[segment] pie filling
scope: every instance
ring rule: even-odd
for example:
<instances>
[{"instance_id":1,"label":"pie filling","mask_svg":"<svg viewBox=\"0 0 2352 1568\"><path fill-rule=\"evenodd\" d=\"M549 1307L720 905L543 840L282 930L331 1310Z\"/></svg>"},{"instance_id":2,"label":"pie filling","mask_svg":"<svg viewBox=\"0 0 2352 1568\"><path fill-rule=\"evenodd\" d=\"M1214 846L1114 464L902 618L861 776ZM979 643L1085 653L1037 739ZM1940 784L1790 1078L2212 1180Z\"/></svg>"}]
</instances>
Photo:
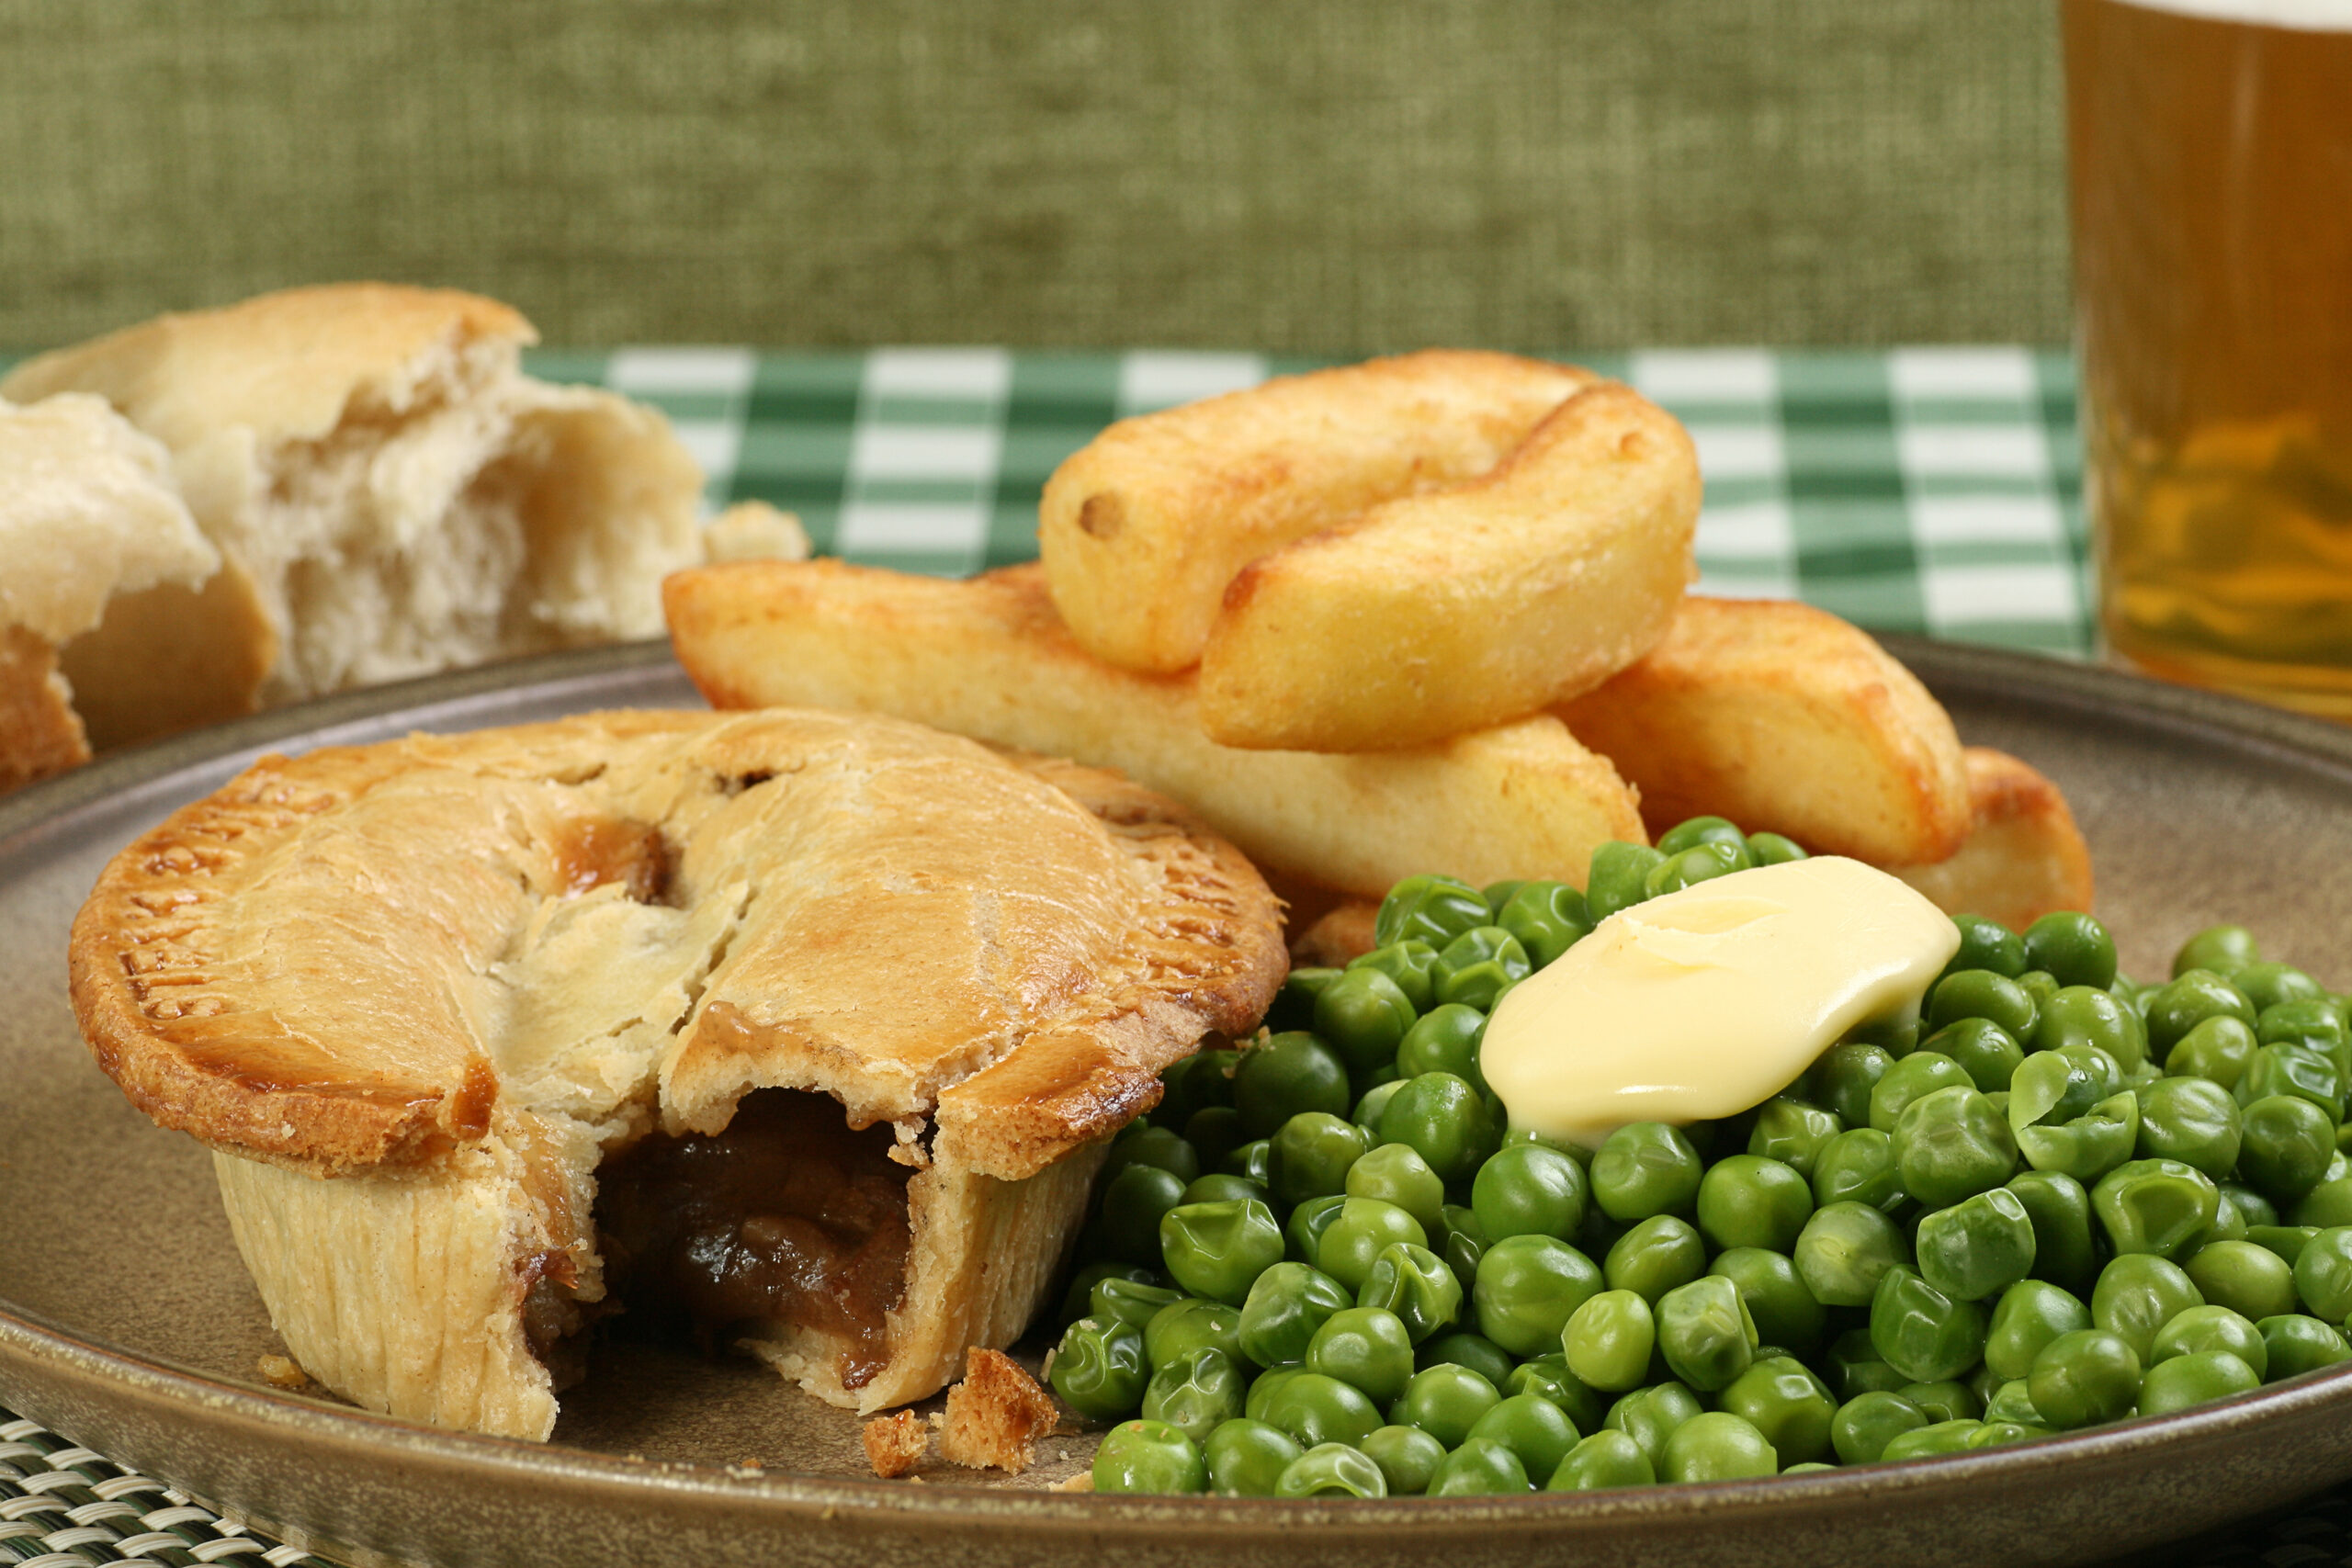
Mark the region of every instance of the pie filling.
<instances>
[{"instance_id":1,"label":"pie filling","mask_svg":"<svg viewBox=\"0 0 2352 1568\"><path fill-rule=\"evenodd\" d=\"M820 1093L769 1088L745 1096L726 1130L717 1135L648 1136L599 1169L595 1216L609 1288L626 1303L630 1329L686 1337L711 1350L747 1337L829 1341L837 1348L842 1386L854 1390L870 1382L888 1359L887 1315L904 1295L910 1239L907 1186L911 1169L888 1158L895 1139L888 1124L851 1130L839 1101Z\"/></svg>"}]
</instances>

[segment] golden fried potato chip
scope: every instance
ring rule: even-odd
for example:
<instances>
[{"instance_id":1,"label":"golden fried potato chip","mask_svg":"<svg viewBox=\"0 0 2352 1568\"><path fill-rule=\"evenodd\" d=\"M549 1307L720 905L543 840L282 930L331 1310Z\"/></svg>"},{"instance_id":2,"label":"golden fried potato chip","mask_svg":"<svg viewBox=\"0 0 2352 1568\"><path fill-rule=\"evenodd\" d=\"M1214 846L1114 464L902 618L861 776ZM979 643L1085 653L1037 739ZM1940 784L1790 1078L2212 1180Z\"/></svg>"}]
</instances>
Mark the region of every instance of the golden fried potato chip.
<instances>
[{"instance_id":1,"label":"golden fried potato chip","mask_svg":"<svg viewBox=\"0 0 2352 1568\"><path fill-rule=\"evenodd\" d=\"M1296 376L1114 424L1061 465L1047 481L1040 505L1039 545L1055 605L1078 643L1100 659L1130 670L1172 673L1198 661L1228 583L1250 561L1385 501L1456 483L1490 471L1555 408L1596 379L1584 370L1493 353L1430 351Z\"/></svg>"},{"instance_id":2,"label":"golden fried potato chip","mask_svg":"<svg viewBox=\"0 0 2352 1568\"><path fill-rule=\"evenodd\" d=\"M1056 616L1038 568L1023 566L956 582L822 560L741 562L676 573L664 583L665 604L677 657L711 703L721 707L797 705L883 712L1006 746L1114 767L1193 807L1262 866L1342 892L1377 898L1402 876L1440 866L1481 883L1509 876L1553 876L1581 886L1592 847L1609 839L1643 837L1636 800L1612 770L1547 715L1413 749L1366 755L1238 750L1216 746L1201 733L1190 678L1136 674L1102 664L1079 647Z\"/></svg>"},{"instance_id":3,"label":"golden fried potato chip","mask_svg":"<svg viewBox=\"0 0 2352 1568\"><path fill-rule=\"evenodd\" d=\"M1448 488L1383 502L1329 530L1255 559L1233 578L1203 651L1199 678L1201 720L1210 738L1231 746L1358 751L1416 744L1525 715L1592 688L1649 650L1666 633L1692 573L1692 537L1702 491L1694 447L1673 417L1623 385L1607 381L1579 392L1553 412L1490 472Z\"/></svg>"},{"instance_id":4,"label":"golden fried potato chip","mask_svg":"<svg viewBox=\"0 0 2352 1568\"><path fill-rule=\"evenodd\" d=\"M1888 869L1949 913L1976 913L2020 931L2041 915L2056 910L2089 910L2095 888L2088 848L2061 792L2052 781L2020 760L1991 749L1970 747L1963 753L1972 800L1973 829L1960 852L1938 863L1893 866Z\"/></svg>"},{"instance_id":5,"label":"golden fried potato chip","mask_svg":"<svg viewBox=\"0 0 2352 1568\"><path fill-rule=\"evenodd\" d=\"M1555 709L1579 739L1611 760L1642 794L1645 815L1655 829L1700 813L1721 815L1746 829L1784 833L1815 852L1847 855L1882 866L1942 862L1956 853L1971 830L1970 792L1957 734L1948 715L1914 676L1865 633L1826 612L1795 602L1690 598L1684 600L1666 637L1648 655L1592 692Z\"/></svg>"}]
</instances>

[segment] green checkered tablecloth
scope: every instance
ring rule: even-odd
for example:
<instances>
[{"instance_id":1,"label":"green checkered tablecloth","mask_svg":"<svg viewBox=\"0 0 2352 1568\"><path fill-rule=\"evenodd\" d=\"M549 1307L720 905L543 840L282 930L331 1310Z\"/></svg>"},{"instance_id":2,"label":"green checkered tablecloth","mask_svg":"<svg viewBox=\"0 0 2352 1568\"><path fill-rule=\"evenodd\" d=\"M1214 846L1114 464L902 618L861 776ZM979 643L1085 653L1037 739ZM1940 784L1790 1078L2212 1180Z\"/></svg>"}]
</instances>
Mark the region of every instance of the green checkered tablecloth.
<instances>
[{"instance_id":1,"label":"green checkered tablecloth","mask_svg":"<svg viewBox=\"0 0 2352 1568\"><path fill-rule=\"evenodd\" d=\"M2065 353L2003 346L1910 348L1868 353L1683 350L1566 356L1626 380L1680 417L1696 438L1707 490L1697 545L1703 592L1802 597L1871 628L2065 653L2089 650L2072 359ZM1215 353L1028 354L992 348L889 348L856 353L756 353L746 348L641 348L600 355L535 353L530 365L543 377L600 382L662 407L710 473L710 502L758 498L799 513L820 552L902 569L956 575L1035 556L1037 495L1054 468L1108 422L1310 367L1312 362Z\"/></svg>"}]
</instances>

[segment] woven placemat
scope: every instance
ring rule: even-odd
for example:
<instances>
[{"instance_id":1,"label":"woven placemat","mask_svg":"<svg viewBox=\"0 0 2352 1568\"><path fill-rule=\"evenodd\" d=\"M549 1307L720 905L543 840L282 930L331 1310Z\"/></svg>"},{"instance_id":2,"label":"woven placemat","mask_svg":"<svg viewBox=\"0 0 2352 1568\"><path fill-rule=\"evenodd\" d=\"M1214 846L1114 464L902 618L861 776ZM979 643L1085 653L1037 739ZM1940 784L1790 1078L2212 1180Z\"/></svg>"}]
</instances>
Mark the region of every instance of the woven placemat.
<instances>
[{"instance_id":1,"label":"woven placemat","mask_svg":"<svg viewBox=\"0 0 2352 1568\"><path fill-rule=\"evenodd\" d=\"M139 1474L49 1432L38 1425L0 1409L0 1562L33 1568L69 1568L120 1562L179 1565L225 1562L330 1568L327 1561L220 1517L168 1483Z\"/></svg>"}]
</instances>

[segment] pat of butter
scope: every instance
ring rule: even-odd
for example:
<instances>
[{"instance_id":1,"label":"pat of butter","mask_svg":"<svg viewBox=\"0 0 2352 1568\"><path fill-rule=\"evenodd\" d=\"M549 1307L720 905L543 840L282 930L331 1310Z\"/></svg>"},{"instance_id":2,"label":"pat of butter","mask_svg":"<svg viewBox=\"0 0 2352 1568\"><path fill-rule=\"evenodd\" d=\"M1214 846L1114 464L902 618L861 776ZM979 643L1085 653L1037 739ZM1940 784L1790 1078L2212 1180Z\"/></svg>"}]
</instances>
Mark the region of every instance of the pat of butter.
<instances>
[{"instance_id":1,"label":"pat of butter","mask_svg":"<svg viewBox=\"0 0 2352 1568\"><path fill-rule=\"evenodd\" d=\"M1481 1073L1507 1109L1511 1127L1596 1147L1616 1127L1640 1120L1682 1123L1733 1115L1785 1089L1845 1032L1867 1020L1915 1016L1924 991L1959 947L1959 931L1948 915L1900 880L1851 859L1823 856L1735 873L1623 909L1503 998L1487 1025L1480 1052Z\"/></svg>"}]
</instances>

